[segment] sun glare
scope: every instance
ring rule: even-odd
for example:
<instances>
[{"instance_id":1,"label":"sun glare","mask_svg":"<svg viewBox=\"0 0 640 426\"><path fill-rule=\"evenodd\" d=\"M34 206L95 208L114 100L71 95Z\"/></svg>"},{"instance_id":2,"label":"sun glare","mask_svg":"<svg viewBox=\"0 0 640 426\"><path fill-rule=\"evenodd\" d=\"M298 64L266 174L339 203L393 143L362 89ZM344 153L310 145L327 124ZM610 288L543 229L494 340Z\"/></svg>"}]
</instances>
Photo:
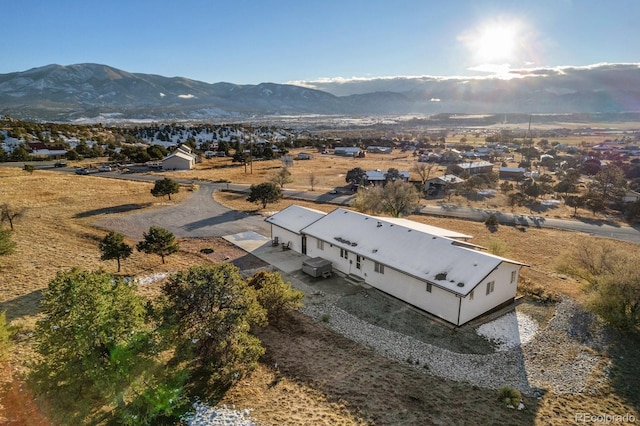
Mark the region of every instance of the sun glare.
<instances>
[{"instance_id":1,"label":"sun glare","mask_svg":"<svg viewBox=\"0 0 640 426\"><path fill-rule=\"evenodd\" d=\"M475 54L478 60L482 62L493 62L508 61L514 58L516 31L512 28L489 28L484 30L479 36L476 42L476 49Z\"/></svg>"},{"instance_id":2,"label":"sun glare","mask_svg":"<svg viewBox=\"0 0 640 426\"><path fill-rule=\"evenodd\" d=\"M459 36L459 40L463 42L470 54L470 60L472 67L490 69L494 66L507 67L515 65L524 56L523 52L519 52L523 46L524 31L523 24L519 21L515 19L508 19L504 17L485 22L477 27L466 32Z\"/></svg>"}]
</instances>

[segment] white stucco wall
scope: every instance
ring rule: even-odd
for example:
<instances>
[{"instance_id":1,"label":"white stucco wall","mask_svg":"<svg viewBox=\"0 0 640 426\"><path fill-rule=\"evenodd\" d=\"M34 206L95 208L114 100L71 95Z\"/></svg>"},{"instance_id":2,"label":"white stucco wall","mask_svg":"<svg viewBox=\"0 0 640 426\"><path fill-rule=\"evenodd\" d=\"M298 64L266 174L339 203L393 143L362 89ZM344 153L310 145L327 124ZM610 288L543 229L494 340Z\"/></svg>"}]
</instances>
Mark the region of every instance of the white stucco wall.
<instances>
[{"instance_id":1,"label":"white stucco wall","mask_svg":"<svg viewBox=\"0 0 640 426\"><path fill-rule=\"evenodd\" d=\"M375 271L375 262L363 257L360 263L361 269L357 268L357 255L352 252L348 252L348 259L340 258L340 248L328 242L324 242L324 250L317 249L317 238L308 237L307 250L307 255L314 257L318 256L331 261L334 269L346 274L353 274L361 277L370 285L382 291L409 303L431 314L456 324L458 319L459 298L452 293L441 289L432 284L431 292L427 292L425 282L385 266L383 275Z\"/></svg>"},{"instance_id":2,"label":"white stucco wall","mask_svg":"<svg viewBox=\"0 0 640 426\"><path fill-rule=\"evenodd\" d=\"M357 267L357 254L348 250L348 254L346 259L340 256L340 247L324 240L323 249L318 248L317 239L313 237L307 236L307 255L311 257L321 257L330 261L334 269L343 273L356 275L361 277L370 285L376 288L453 324L462 325L501 304L514 298L516 294L520 266L503 262L483 280L474 290L473 301L469 296L462 298L433 284L429 293L427 289L427 283L389 267L385 265L383 274L375 272L375 262L365 257L361 257L360 268ZM281 242L291 241L291 249L297 252L302 252L301 235L283 229L272 225L272 238L278 236ZM487 283L494 280L494 289L489 295L485 294ZM515 280L511 280L511 272L515 270Z\"/></svg>"},{"instance_id":3,"label":"white stucco wall","mask_svg":"<svg viewBox=\"0 0 640 426\"><path fill-rule=\"evenodd\" d=\"M499 267L490 274L474 289L473 300L468 296L462 299L462 302L459 326L481 315L499 305L511 299L515 298L520 266L503 262ZM495 281L493 292L488 295L486 293L487 282ZM511 283L511 272L516 271L515 280Z\"/></svg>"},{"instance_id":4,"label":"white stucco wall","mask_svg":"<svg viewBox=\"0 0 640 426\"><path fill-rule=\"evenodd\" d=\"M302 236L293 232L284 229L278 226L271 225L272 240L277 236L280 243L285 243L290 242L290 249L300 253L302 252L301 240L302 242Z\"/></svg>"}]
</instances>

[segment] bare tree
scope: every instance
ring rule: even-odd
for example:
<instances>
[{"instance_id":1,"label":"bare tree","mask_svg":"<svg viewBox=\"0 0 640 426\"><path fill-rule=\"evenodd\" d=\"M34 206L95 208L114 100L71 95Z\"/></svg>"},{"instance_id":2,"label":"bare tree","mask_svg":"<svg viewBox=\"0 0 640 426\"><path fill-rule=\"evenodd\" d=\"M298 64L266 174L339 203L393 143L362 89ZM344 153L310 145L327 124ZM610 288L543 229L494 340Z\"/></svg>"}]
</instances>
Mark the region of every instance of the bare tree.
<instances>
[{"instance_id":1,"label":"bare tree","mask_svg":"<svg viewBox=\"0 0 640 426\"><path fill-rule=\"evenodd\" d=\"M22 216L26 210L25 208L18 209L11 207L8 203L4 203L0 209L0 223L7 221L9 222L10 228L12 231L14 228L14 220Z\"/></svg>"},{"instance_id":2,"label":"bare tree","mask_svg":"<svg viewBox=\"0 0 640 426\"><path fill-rule=\"evenodd\" d=\"M352 206L359 211L376 213L383 212L391 216L396 217L413 213L419 205L420 196L414 185L401 181L392 181L383 187L379 186L375 186L370 188L361 188L356 195L356 199L352 202Z\"/></svg>"},{"instance_id":3,"label":"bare tree","mask_svg":"<svg viewBox=\"0 0 640 426\"><path fill-rule=\"evenodd\" d=\"M431 172L437 165L433 163L418 162L412 169L413 172L417 173L420 178L423 185L428 181Z\"/></svg>"},{"instance_id":4,"label":"bare tree","mask_svg":"<svg viewBox=\"0 0 640 426\"><path fill-rule=\"evenodd\" d=\"M311 191L314 191L314 188L317 183L318 183L317 176L313 172L309 174L308 179L309 184L311 188Z\"/></svg>"}]
</instances>

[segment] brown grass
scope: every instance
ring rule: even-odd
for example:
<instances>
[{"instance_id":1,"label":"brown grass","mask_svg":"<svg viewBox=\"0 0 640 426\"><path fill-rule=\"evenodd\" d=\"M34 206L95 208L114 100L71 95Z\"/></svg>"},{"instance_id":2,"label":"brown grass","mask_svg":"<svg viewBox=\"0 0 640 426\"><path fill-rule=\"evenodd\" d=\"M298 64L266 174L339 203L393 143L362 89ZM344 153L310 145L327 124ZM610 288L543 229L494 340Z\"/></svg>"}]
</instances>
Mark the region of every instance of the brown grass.
<instances>
[{"instance_id":1,"label":"brown grass","mask_svg":"<svg viewBox=\"0 0 640 426\"><path fill-rule=\"evenodd\" d=\"M503 408L495 402L494 392L425 375L390 361L334 333L301 315L296 315L290 325L280 330L269 328L259 333L268 351L263 365L252 375L235 386L227 393L222 402L242 408L254 408L253 416L258 420L270 424L514 424L572 424L575 412L639 413L629 402L612 391L595 395L558 396L548 392L541 400L526 400L527 410L519 413ZM92 222L105 216L128 214L123 210L137 208L158 208L169 202L150 196L151 184L41 171L29 174L17 169L0 169L0 198L14 207L27 207L25 215L17 222L13 237L18 244L16 254L0 258L0 310L7 310L7 317L24 332L28 332L37 316L40 293L57 272L76 266L86 269L102 268L115 273L115 261L101 262L99 258L98 241L106 232L93 228ZM524 233L510 227L501 226L496 233L489 232L484 225L472 222L419 216L410 218L473 235L473 242L483 245L492 239L502 239L509 248L508 256L532 265L523 270L523 276L547 288L576 297L580 296L578 284L555 274L553 264L564 251L578 245L588 237L580 234L542 229L532 229ZM163 271L173 271L195 264L233 260L243 261L255 266L244 252L216 239L181 240L182 251L170 257L164 266L158 258L136 252L122 263L123 274L140 276ZM30 339L26 338L15 343L11 366L16 373L9 389L19 390L1 394L5 407L0 409L0 419L12 419L13 424L28 424L40 414L37 409L43 405L20 390L19 374L25 371L25 361L33 356ZM234 208L254 211L257 207L243 200L244 196L216 193L217 199ZM139 289L150 297L158 292L157 284ZM293 202L284 200L268 207L268 211L280 209ZM336 207L296 202L326 211ZM214 253L204 256L199 249L214 246ZM179 193L170 203L178 203L187 193ZM329 179L334 171L317 172ZM25 412L19 410L19 406L31 407Z\"/></svg>"}]
</instances>

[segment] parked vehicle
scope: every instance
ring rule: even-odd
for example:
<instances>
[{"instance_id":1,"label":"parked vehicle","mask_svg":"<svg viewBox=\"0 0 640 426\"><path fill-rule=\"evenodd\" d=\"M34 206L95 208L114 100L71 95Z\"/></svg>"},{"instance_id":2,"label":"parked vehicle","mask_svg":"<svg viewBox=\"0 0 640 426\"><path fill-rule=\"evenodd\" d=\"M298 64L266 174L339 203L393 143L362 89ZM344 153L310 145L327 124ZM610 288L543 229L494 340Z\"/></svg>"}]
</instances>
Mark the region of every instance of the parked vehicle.
<instances>
[{"instance_id":1,"label":"parked vehicle","mask_svg":"<svg viewBox=\"0 0 640 426\"><path fill-rule=\"evenodd\" d=\"M67 165L67 163L63 161L59 161L54 164L54 167L59 168L68 166Z\"/></svg>"},{"instance_id":2,"label":"parked vehicle","mask_svg":"<svg viewBox=\"0 0 640 426\"><path fill-rule=\"evenodd\" d=\"M80 168L75 171L76 174L83 175L87 175L89 174L89 170L85 168Z\"/></svg>"},{"instance_id":3,"label":"parked vehicle","mask_svg":"<svg viewBox=\"0 0 640 426\"><path fill-rule=\"evenodd\" d=\"M103 172L111 172L112 170L113 169L109 166L103 166L99 167L98 171Z\"/></svg>"}]
</instances>

